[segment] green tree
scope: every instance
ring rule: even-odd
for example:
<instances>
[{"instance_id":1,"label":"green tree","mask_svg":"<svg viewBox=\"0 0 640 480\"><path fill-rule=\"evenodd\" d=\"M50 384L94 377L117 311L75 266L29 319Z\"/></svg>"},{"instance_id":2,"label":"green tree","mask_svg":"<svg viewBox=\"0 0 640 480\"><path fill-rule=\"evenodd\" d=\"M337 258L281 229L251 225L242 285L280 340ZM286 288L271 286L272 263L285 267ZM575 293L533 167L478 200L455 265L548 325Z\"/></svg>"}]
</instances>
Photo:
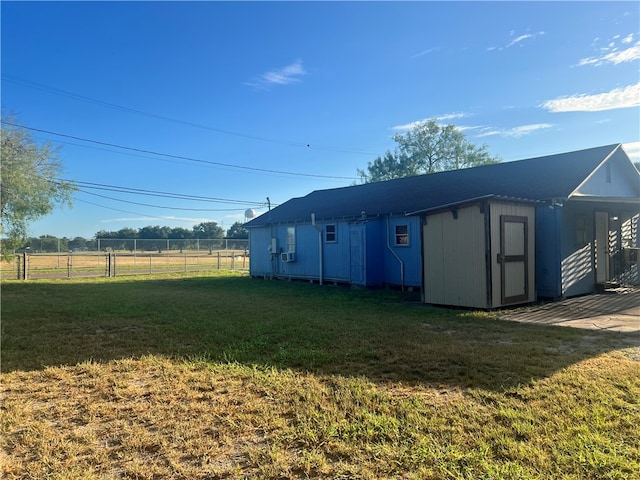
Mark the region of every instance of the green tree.
<instances>
[{"instance_id":1,"label":"green tree","mask_svg":"<svg viewBox=\"0 0 640 480\"><path fill-rule=\"evenodd\" d=\"M133 239L137 238L139 232L135 229L127 227L117 230L115 238L122 239Z\"/></svg>"},{"instance_id":2,"label":"green tree","mask_svg":"<svg viewBox=\"0 0 640 480\"><path fill-rule=\"evenodd\" d=\"M397 134L393 138L397 145L394 152L387 151L383 157L377 157L374 161L369 162L366 170L358 170L358 174L363 183L368 183L442 171L458 169L494 163L499 163L499 158L490 156L486 144L479 147L469 142L464 134L453 125L439 125L435 119L430 119L414 127L404 134Z\"/></svg>"},{"instance_id":3,"label":"green tree","mask_svg":"<svg viewBox=\"0 0 640 480\"><path fill-rule=\"evenodd\" d=\"M0 199L0 234L4 237L2 257L11 258L13 250L22 246L26 239L29 223L50 213L58 203L71 206L71 196L75 189L73 183L59 179L62 169L62 163L55 149L49 143L37 144L28 132L16 126L14 119L2 119L1 136L0 140L1 164L0 176L1 180Z\"/></svg>"},{"instance_id":4,"label":"green tree","mask_svg":"<svg viewBox=\"0 0 640 480\"><path fill-rule=\"evenodd\" d=\"M227 231L226 237L232 239L248 239L248 231L241 222L235 222Z\"/></svg>"},{"instance_id":5,"label":"green tree","mask_svg":"<svg viewBox=\"0 0 640 480\"><path fill-rule=\"evenodd\" d=\"M91 240L88 240L83 237L73 237L73 239L68 241L68 245L69 249L76 251L81 251L88 250L91 245Z\"/></svg>"},{"instance_id":6,"label":"green tree","mask_svg":"<svg viewBox=\"0 0 640 480\"><path fill-rule=\"evenodd\" d=\"M225 233L222 227L218 226L216 222L204 222L193 226L194 238L203 239L210 239L223 238Z\"/></svg>"},{"instance_id":7,"label":"green tree","mask_svg":"<svg viewBox=\"0 0 640 480\"><path fill-rule=\"evenodd\" d=\"M170 238L173 239L189 239L193 237L193 231L182 227L175 227L171 229Z\"/></svg>"}]
</instances>

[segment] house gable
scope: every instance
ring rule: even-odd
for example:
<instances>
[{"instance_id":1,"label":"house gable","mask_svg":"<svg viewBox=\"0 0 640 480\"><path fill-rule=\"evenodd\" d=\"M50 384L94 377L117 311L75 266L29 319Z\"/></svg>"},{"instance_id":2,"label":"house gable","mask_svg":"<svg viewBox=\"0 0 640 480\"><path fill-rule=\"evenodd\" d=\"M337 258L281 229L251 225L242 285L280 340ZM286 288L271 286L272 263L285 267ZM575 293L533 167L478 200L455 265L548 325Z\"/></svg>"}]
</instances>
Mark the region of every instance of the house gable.
<instances>
[{"instance_id":1,"label":"house gable","mask_svg":"<svg viewBox=\"0 0 640 480\"><path fill-rule=\"evenodd\" d=\"M580 197L584 196L593 197L634 198L640 198L640 174L633 165L628 157L622 148L620 146L610 155L572 192L571 197Z\"/></svg>"}]
</instances>

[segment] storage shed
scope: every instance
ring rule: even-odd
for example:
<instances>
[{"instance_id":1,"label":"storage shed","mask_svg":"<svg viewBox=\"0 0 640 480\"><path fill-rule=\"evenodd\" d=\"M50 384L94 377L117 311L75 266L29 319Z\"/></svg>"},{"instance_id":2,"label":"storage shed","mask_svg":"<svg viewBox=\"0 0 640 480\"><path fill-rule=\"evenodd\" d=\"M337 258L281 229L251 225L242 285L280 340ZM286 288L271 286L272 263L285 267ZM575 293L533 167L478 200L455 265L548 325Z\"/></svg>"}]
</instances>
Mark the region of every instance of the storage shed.
<instances>
[{"instance_id":1,"label":"storage shed","mask_svg":"<svg viewBox=\"0 0 640 480\"><path fill-rule=\"evenodd\" d=\"M536 301L535 284L535 207L532 203L491 197L442 209L425 212L423 231L424 291L424 300L428 303L490 309L516 304Z\"/></svg>"}]
</instances>

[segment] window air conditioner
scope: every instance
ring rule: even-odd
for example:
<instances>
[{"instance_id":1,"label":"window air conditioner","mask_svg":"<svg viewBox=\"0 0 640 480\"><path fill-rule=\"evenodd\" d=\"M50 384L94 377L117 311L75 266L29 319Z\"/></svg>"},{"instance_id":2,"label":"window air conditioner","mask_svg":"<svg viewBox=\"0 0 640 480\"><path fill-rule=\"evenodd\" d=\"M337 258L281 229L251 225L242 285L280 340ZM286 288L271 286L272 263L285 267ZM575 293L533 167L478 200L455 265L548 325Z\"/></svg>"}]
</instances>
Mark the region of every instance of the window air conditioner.
<instances>
[{"instance_id":1,"label":"window air conditioner","mask_svg":"<svg viewBox=\"0 0 640 480\"><path fill-rule=\"evenodd\" d=\"M295 260L295 253L293 252L283 252L285 253L281 253L281 258L282 262L294 262Z\"/></svg>"}]
</instances>

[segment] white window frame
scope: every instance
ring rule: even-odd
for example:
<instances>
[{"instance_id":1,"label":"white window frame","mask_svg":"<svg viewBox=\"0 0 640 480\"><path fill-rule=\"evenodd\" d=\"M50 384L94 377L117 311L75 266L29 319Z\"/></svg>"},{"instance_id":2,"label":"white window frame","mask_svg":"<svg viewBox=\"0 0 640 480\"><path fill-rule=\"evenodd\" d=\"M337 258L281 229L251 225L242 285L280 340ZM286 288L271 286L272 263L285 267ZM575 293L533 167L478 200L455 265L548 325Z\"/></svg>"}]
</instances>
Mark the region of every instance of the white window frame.
<instances>
[{"instance_id":1,"label":"white window frame","mask_svg":"<svg viewBox=\"0 0 640 480\"><path fill-rule=\"evenodd\" d=\"M296 250L296 235L295 226L289 226L291 227L287 227L287 252L295 252Z\"/></svg>"},{"instance_id":2,"label":"white window frame","mask_svg":"<svg viewBox=\"0 0 640 480\"><path fill-rule=\"evenodd\" d=\"M410 233L409 224L398 224L394 226L394 245L400 247L408 247L410 244ZM400 229L404 229L404 232L398 230ZM406 241L402 241L402 239L406 239Z\"/></svg>"},{"instance_id":3,"label":"white window frame","mask_svg":"<svg viewBox=\"0 0 640 480\"><path fill-rule=\"evenodd\" d=\"M337 224L326 224L325 227L325 243L337 243L338 237L338 235ZM329 230L330 227L334 230L330 232ZM330 236L333 236L333 239L330 239Z\"/></svg>"}]
</instances>

